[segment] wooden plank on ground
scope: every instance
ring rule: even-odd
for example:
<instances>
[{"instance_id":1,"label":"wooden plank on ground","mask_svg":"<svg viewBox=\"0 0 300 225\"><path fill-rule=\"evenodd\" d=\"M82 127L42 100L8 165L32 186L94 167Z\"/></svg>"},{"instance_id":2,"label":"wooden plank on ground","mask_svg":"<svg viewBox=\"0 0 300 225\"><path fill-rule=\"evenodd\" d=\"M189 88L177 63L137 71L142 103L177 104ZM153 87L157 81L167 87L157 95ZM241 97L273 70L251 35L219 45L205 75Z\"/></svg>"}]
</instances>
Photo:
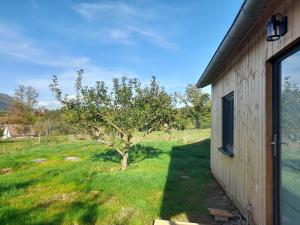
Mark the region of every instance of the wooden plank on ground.
<instances>
[{"instance_id":1,"label":"wooden plank on ground","mask_svg":"<svg viewBox=\"0 0 300 225\"><path fill-rule=\"evenodd\" d=\"M219 217L232 218L233 216L233 214L226 210L215 209L213 208L208 208L209 211L211 215L215 217Z\"/></svg>"},{"instance_id":2,"label":"wooden plank on ground","mask_svg":"<svg viewBox=\"0 0 300 225\"><path fill-rule=\"evenodd\" d=\"M154 225L205 225L203 224L196 223L182 222L172 221L160 220L159 221L158 219L154 221Z\"/></svg>"}]
</instances>

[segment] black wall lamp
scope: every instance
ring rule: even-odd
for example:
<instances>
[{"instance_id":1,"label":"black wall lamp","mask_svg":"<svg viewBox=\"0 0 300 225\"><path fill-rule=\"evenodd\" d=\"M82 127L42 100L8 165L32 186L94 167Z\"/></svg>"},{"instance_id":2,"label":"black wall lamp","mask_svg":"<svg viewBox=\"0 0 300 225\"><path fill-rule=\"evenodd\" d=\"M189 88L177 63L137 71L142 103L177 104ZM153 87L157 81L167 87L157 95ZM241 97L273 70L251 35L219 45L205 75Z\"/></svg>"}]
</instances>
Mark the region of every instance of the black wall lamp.
<instances>
[{"instance_id":1,"label":"black wall lamp","mask_svg":"<svg viewBox=\"0 0 300 225\"><path fill-rule=\"evenodd\" d=\"M272 16L270 21L267 24L267 41L274 41L279 40L281 36L285 35L287 32L287 16L283 16L280 14L276 14Z\"/></svg>"}]
</instances>

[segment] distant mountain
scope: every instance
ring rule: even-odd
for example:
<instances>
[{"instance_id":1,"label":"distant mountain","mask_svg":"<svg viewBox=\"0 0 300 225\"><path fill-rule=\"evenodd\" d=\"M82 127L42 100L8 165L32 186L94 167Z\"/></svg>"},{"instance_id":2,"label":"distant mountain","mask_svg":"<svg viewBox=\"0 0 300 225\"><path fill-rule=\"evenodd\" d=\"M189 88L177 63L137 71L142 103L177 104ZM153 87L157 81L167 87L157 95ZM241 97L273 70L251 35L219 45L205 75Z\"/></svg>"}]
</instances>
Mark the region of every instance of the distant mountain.
<instances>
[{"instance_id":1,"label":"distant mountain","mask_svg":"<svg viewBox=\"0 0 300 225\"><path fill-rule=\"evenodd\" d=\"M0 111L8 111L13 101L13 98L5 94L0 93Z\"/></svg>"}]
</instances>

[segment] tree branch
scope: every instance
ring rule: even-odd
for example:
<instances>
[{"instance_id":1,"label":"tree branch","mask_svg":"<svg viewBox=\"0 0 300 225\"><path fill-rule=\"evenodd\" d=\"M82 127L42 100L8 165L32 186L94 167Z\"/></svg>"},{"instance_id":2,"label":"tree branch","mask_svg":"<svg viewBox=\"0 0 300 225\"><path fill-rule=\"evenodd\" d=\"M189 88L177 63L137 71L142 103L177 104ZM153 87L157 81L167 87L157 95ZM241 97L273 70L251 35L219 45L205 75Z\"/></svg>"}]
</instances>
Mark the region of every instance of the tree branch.
<instances>
[{"instance_id":1,"label":"tree branch","mask_svg":"<svg viewBox=\"0 0 300 225\"><path fill-rule=\"evenodd\" d=\"M123 131L115 124L106 116L105 115L101 115L100 113L97 114L103 117L103 118L107 120L108 123L112 125L115 129L119 131L120 134L121 132L122 136L124 136L119 139L124 143L125 143L125 144L130 146L130 142L127 141L123 138L123 137L126 137L128 137L128 135L125 135L127 134Z\"/></svg>"},{"instance_id":2,"label":"tree branch","mask_svg":"<svg viewBox=\"0 0 300 225\"><path fill-rule=\"evenodd\" d=\"M124 156L124 153L111 142L108 142L104 140L100 139L99 139L96 141L102 144L106 145L110 147L112 147L122 156Z\"/></svg>"},{"instance_id":3,"label":"tree branch","mask_svg":"<svg viewBox=\"0 0 300 225\"><path fill-rule=\"evenodd\" d=\"M97 113L97 114L106 119L109 124L110 124L124 136L126 136L125 132L123 131L115 124L106 116L99 113Z\"/></svg>"},{"instance_id":4,"label":"tree branch","mask_svg":"<svg viewBox=\"0 0 300 225\"><path fill-rule=\"evenodd\" d=\"M129 146L130 148L139 143L142 139L139 140L130 144Z\"/></svg>"},{"instance_id":5,"label":"tree branch","mask_svg":"<svg viewBox=\"0 0 300 225\"><path fill-rule=\"evenodd\" d=\"M103 115L100 115L104 118L116 129L124 136L126 136L125 132L123 131L116 125L107 117Z\"/></svg>"}]
</instances>

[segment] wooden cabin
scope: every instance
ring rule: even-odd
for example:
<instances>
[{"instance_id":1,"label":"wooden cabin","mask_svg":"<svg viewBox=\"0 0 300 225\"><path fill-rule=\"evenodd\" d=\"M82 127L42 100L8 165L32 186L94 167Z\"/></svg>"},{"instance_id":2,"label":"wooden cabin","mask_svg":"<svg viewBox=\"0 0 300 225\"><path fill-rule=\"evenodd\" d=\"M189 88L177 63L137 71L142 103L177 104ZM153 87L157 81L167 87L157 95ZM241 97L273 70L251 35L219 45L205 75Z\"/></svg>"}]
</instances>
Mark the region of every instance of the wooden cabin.
<instances>
[{"instance_id":1,"label":"wooden cabin","mask_svg":"<svg viewBox=\"0 0 300 225\"><path fill-rule=\"evenodd\" d=\"M197 83L197 87L201 88L211 84L212 105L211 162L211 171L215 177L245 217L252 217L254 225L293 225L300 224L300 0L245 0L235 20Z\"/></svg>"}]
</instances>

